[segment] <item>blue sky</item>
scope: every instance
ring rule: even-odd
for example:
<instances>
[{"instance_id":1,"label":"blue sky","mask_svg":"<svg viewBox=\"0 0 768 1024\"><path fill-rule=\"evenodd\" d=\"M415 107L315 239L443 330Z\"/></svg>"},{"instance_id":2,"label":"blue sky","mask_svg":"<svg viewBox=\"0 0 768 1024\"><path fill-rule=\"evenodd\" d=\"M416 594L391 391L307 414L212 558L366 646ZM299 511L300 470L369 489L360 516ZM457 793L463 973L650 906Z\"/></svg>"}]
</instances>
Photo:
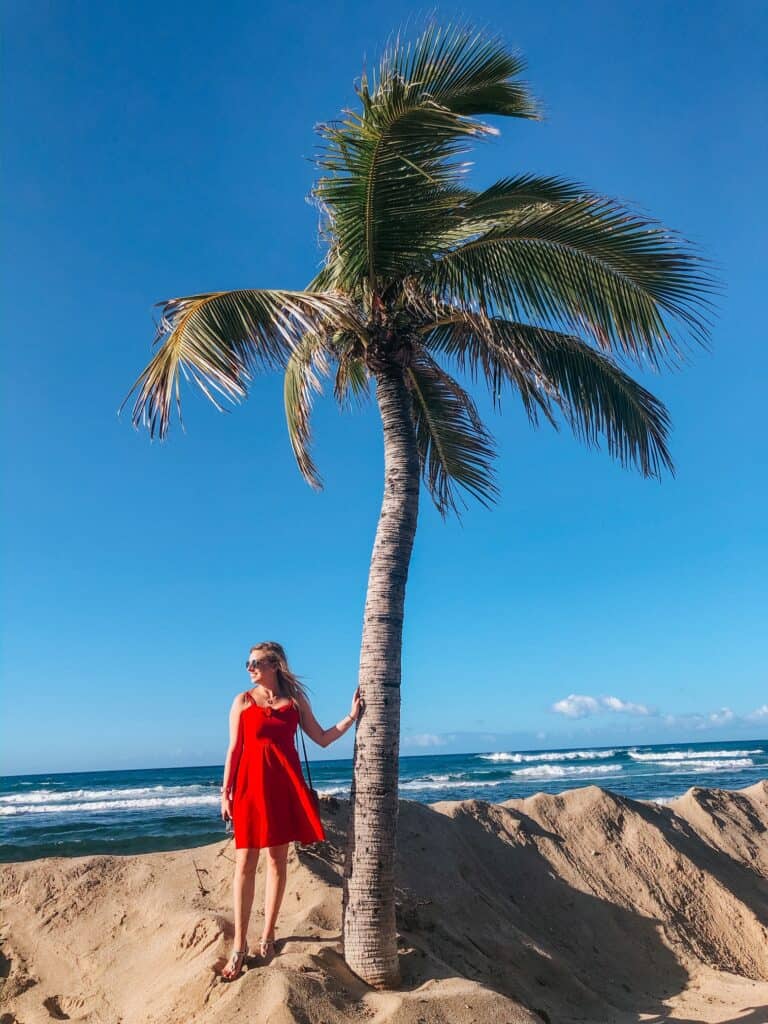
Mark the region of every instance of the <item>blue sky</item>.
<instances>
[{"instance_id":1,"label":"blue sky","mask_svg":"<svg viewBox=\"0 0 768 1024\"><path fill-rule=\"evenodd\" d=\"M223 763L231 697L249 684L242 665L252 642L278 639L308 686L317 717L328 727L346 713L356 682L367 574L382 492L382 442L375 406L342 416L328 394L316 404L314 453L326 487L319 495L302 482L287 440L279 375L258 378L247 402L224 416L188 389L184 433L175 424L165 443L152 442L115 411L151 353L153 302L221 287L303 287L321 260L315 210L305 201L313 179L314 126L354 101L353 81L410 12L408 5L145 3L34 2L6 7L4 260L3 771L12 773ZM490 511L472 502L461 523L441 520L424 489L407 593L403 664L402 753L765 737L768 730L765 642L766 588L764 395L766 358L759 280L765 265L766 9L762 3L624 3L440 5L440 18L463 11L527 55L527 78L548 115L542 124L503 122L501 138L475 151L474 183L524 171L564 175L636 204L693 240L717 262L725 287L711 348L681 372L643 380L671 409L677 477L653 483L546 427L534 433L511 398L498 416L478 388L473 392L498 443L500 502ZM351 735L316 755L349 756Z\"/></svg>"}]
</instances>

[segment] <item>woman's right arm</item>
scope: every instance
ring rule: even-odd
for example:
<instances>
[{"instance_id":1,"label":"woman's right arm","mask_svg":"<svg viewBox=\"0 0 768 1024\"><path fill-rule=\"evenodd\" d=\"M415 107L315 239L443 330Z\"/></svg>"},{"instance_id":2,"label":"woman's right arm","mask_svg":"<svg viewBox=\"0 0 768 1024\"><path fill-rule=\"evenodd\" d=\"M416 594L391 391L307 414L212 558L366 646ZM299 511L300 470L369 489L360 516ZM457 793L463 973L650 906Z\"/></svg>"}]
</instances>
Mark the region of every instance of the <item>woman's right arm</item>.
<instances>
[{"instance_id":1,"label":"woman's right arm","mask_svg":"<svg viewBox=\"0 0 768 1024\"><path fill-rule=\"evenodd\" d=\"M244 703L242 694L238 694L234 699L229 714L229 743L225 760L221 797L222 807L222 816L231 816L231 803L235 781L242 751L242 736L240 728L240 718ZM227 815L223 814L226 809Z\"/></svg>"}]
</instances>

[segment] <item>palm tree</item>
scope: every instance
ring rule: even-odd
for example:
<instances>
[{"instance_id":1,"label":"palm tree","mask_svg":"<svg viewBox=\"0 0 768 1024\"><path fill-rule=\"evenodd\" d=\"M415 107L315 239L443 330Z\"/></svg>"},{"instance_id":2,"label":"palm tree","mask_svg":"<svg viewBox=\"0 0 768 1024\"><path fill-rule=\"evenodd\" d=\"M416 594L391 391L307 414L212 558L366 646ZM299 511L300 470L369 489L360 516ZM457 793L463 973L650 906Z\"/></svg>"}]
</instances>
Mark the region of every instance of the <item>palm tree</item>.
<instances>
[{"instance_id":1,"label":"palm tree","mask_svg":"<svg viewBox=\"0 0 768 1024\"><path fill-rule=\"evenodd\" d=\"M470 395L448 371L481 371L496 406L506 385L518 394L532 423L564 421L588 445L604 441L610 454L651 478L673 469L668 446L669 417L663 405L621 368L626 361L654 369L679 363L689 342L706 343L712 284L705 264L680 237L612 200L562 178L519 173L476 192L466 184L466 164L459 159L473 141L497 134L479 115L536 119L538 110L519 76L525 64L501 42L460 26L432 26L412 45L396 39L385 51L376 73L357 86L358 110L345 110L338 121L320 125L319 178L313 190L328 248L321 270L305 290L237 290L194 295L163 302L156 353L133 387L133 423L165 437L183 373L215 403L242 400L256 371L282 369L288 430L300 472L315 490L323 487L310 453L313 393L322 393L321 377L334 378L334 395L342 408L369 400L372 380L385 440L384 493L370 568L358 675L365 708L356 728L350 822L343 892L343 949L347 964L370 985L387 988L399 984L395 913L394 869L397 816L402 626L406 585L422 481L443 518L455 512L459 487L488 507L499 492L493 477L494 444Z\"/></svg>"}]
</instances>

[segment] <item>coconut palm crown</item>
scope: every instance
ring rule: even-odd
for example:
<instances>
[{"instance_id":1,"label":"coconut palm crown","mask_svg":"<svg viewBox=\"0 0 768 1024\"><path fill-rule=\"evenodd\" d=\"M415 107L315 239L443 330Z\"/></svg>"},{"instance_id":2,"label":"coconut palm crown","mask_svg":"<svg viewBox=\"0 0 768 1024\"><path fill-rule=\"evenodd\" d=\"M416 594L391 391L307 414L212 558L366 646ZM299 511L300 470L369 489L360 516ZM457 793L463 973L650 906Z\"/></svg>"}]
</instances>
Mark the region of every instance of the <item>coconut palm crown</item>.
<instances>
[{"instance_id":1,"label":"coconut palm crown","mask_svg":"<svg viewBox=\"0 0 768 1024\"><path fill-rule=\"evenodd\" d=\"M673 468L668 445L669 417L663 405L620 367L628 361L653 369L680 362L686 341L707 342L710 281L704 263L678 235L618 203L561 178L518 173L477 192L466 184L468 164L460 159L474 141L498 134L480 115L537 119L537 108L520 76L525 64L497 39L476 34L466 27L433 27L411 45L396 39L385 51L377 72L357 86L360 108L318 128L323 141L318 161L322 173L312 193L320 209L327 254L321 270L304 291L250 289L193 295L164 301L156 342L160 348L134 385L133 423L163 437L167 432L174 398L180 410L179 375L193 379L213 402L242 399L257 369L283 369L287 428L300 471L312 487L323 486L310 452L312 392L323 393L319 376L334 377L334 394L342 408L369 398L369 378L387 366L400 367L411 398L423 480L440 514L456 512L457 485L486 505L498 494L493 471L495 445L470 396L449 373L446 364L482 374L497 407L506 384L519 394L531 422L564 420L587 443L605 442L611 455L653 477Z\"/></svg>"}]
</instances>

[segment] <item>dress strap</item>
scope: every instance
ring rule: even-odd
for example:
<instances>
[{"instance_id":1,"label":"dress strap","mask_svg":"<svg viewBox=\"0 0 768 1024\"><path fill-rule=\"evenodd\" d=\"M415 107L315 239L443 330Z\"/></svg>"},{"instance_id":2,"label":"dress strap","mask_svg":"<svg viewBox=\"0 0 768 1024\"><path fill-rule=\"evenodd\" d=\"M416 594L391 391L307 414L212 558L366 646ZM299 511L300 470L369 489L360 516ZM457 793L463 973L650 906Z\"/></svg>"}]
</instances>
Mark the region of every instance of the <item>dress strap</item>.
<instances>
[{"instance_id":1,"label":"dress strap","mask_svg":"<svg viewBox=\"0 0 768 1024\"><path fill-rule=\"evenodd\" d=\"M295 698L291 697L290 700L290 704L281 708L272 710L286 710L290 706L294 707L300 715L298 703ZM246 691L246 695L254 706L258 708L263 708L264 706L257 703L250 692L251 691Z\"/></svg>"}]
</instances>

